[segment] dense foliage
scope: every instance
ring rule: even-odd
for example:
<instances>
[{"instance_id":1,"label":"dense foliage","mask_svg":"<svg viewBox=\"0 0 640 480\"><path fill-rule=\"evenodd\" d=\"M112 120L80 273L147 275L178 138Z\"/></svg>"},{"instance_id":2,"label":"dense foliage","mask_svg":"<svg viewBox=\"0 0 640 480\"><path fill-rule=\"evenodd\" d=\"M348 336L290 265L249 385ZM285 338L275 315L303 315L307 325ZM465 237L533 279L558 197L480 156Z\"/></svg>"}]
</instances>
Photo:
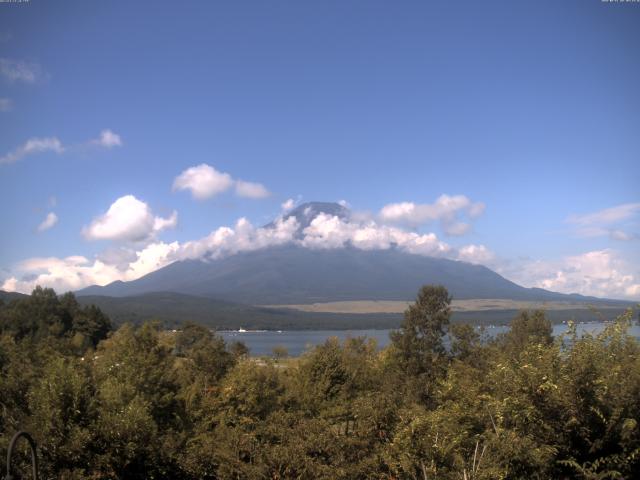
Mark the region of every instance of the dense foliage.
<instances>
[{"instance_id":1,"label":"dense foliage","mask_svg":"<svg viewBox=\"0 0 640 480\"><path fill-rule=\"evenodd\" d=\"M562 338L551 337L551 325L543 312L522 312L513 320L510 332L494 340L482 339L477 330L466 325L450 325L450 298L444 287L423 287L388 348L379 350L373 341L356 337L341 343L333 338L297 359L288 359L283 348L274 353L274 359L249 358L241 345L229 345L201 325L187 324L176 334L162 330L159 324L125 325L113 331L108 319L96 307L80 307L70 293L58 298L50 289L36 289L30 297L0 304L0 458L4 458L10 436L21 428L33 433L38 443L43 478L141 479L146 478L199 479L465 479L640 478L640 344L628 334L631 312L608 325L600 335L578 337L574 327ZM450 335L451 343L446 349L442 334ZM26 456L16 462L26 472Z\"/></svg>"}]
</instances>

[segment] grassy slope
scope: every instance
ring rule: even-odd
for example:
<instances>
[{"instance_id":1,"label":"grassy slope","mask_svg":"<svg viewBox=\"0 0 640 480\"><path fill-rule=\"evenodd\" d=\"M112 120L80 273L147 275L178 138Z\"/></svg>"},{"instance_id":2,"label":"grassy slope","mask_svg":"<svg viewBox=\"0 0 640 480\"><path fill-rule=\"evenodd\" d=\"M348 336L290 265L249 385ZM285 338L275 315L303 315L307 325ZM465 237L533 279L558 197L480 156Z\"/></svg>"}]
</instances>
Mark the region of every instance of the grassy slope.
<instances>
[{"instance_id":1,"label":"grassy slope","mask_svg":"<svg viewBox=\"0 0 640 480\"><path fill-rule=\"evenodd\" d=\"M401 301L360 300L356 301L346 301L303 304L281 305L264 305L264 307L277 309L288 308L305 312L328 313L357 313L361 314L376 313L403 313L411 302ZM547 311L558 310L589 310L591 303L570 301L560 302L556 301L546 302L525 301L498 299L465 299L465 300L452 300L452 310L462 312L473 311L473 312L490 310L497 311L504 310L543 309ZM603 301L595 303L597 309L605 311L612 308L618 310L635 306L633 302L615 301Z\"/></svg>"}]
</instances>

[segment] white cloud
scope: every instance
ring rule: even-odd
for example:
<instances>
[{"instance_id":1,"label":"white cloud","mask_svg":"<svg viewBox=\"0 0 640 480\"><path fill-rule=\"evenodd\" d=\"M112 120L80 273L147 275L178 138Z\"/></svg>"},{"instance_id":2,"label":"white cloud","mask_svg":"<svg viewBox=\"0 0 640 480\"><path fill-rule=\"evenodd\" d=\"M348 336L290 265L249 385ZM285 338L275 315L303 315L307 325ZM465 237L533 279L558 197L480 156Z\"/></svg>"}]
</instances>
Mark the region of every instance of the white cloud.
<instances>
[{"instance_id":1,"label":"white cloud","mask_svg":"<svg viewBox=\"0 0 640 480\"><path fill-rule=\"evenodd\" d=\"M388 204L381 209L380 216L383 220L400 222L402 221L407 222L412 219L414 223L421 223L425 220L422 218L416 218L416 204L412 202L402 202L400 203Z\"/></svg>"},{"instance_id":2,"label":"white cloud","mask_svg":"<svg viewBox=\"0 0 640 480\"><path fill-rule=\"evenodd\" d=\"M178 219L177 211L174 210L171 215L167 218L155 217L153 227L153 232L158 232L167 229L172 229L176 227L177 223L177 217Z\"/></svg>"},{"instance_id":3,"label":"white cloud","mask_svg":"<svg viewBox=\"0 0 640 480\"><path fill-rule=\"evenodd\" d=\"M50 212L43 221L37 228L38 232L43 232L51 228L58 222L58 218L56 214L54 212Z\"/></svg>"},{"instance_id":4,"label":"white cloud","mask_svg":"<svg viewBox=\"0 0 640 480\"><path fill-rule=\"evenodd\" d=\"M614 230L616 229L609 231L609 235L611 239L622 241L628 241L632 240L638 236L636 235L625 232L621 230Z\"/></svg>"},{"instance_id":5,"label":"white cloud","mask_svg":"<svg viewBox=\"0 0 640 480\"><path fill-rule=\"evenodd\" d=\"M226 191L233 186L233 179L229 174L220 172L205 163L197 166L189 168L181 173L174 181L173 186L173 190L190 190L193 197L200 200L208 198Z\"/></svg>"},{"instance_id":6,"label":"white cloud","mask_svg":"<svg viewBox=\"0 0 640 480\"><path fill-rule=\"evenodd\" d=\"M293 216L285 221L281 218L273 222L273 228L262 228L254 227L246 218L240 218L233 227L220 227L202 239L187 242L182 245L178 254L179 258L189 258L193 259L212 258L216 259L241 252L281 245L294 242L298 226L297 220Z\"/></svg>"},{"instance_id":7,"label":"white cloud","mask_svg":"<svg viewBox=\"0 0 640 480\"><path fill-rule=\"evenodd\" d=\"M99 261L91 262L83 256L73 256L60 259L55 257L43 258L32 258L21 263L18 267L19 272L28 273L27 279L19 279L15 276L11 277L4 281L0 289L7 291L16 291L26 293L30 293L36 285L47 286L55 289L59 292L78 289L94 283L103 285L109 283L119 276L115 267L107 265Z\"/></svg>"},{"instance_id":8,"label":"white cloud","mask_svg":"<svg viewBox=\"0 0 640 480\"><path fill-rule=\"evenodd\" d=\"M82 256L72 256L64 258L49 257L45 258L35 258L27 260L18 265L18 271L26 274L23 279L13 276L5 280L0 287L1 290L29 293L38 285L50 287L59 292L80 289L90 285L105 285L116 280L133 280L164 266L172 261L172 254L179 246L175 242L170 244L162 243L152 244L135 253L135 259L124 269L120 269L114 264L108 264L100 259L90 260Z\"/></svg>"},{"instance_id":9,"label":"white cloud","mask_svg":"<svg viewBox=\"0 0 640 480\"><path fill-rule=\"evenodd\" d=\"M119 270L124 271L128 269L129 264L135 262L137 258L136 250L129 245L117 244L119 245L112 245L97 255L96 259L101 261L102 263L115 266Z\"/></svg>"},{"instance_id":10,"label":"white cloud","mask_svg":"<svg viewBox=\"0 0 640 480\"><path fill-rule=\"evenodd\" d=\"M572 215L566 219L567 223L574 225L576 232L579 236L587 237L608 236L615 240L628 241L638 237L626 230L632 226L628 223L640 214L640 203L627 203L586 214L580 215Z\"/></svg>"},{"instance_id":11,"label":"white cloud","mask_svg":"<svg viewBox=\"0 0 640 480\"><path fill-rule=\"evenodd\" d=\"M0 98L0 112L7 112L11 110L13 106L12 103L11 99L7 98Z\"/></svg>"},{"instance_id":12,"label":"white cloud","mask_svg":"<svg viewBox=\"0 0 640 480\"><path fill-rule=\"evenodd\" d=\"M90 143L99 146L106 148L112 148L118 146L122 146L122 142L120 136L109 129L101 131L99 138L90 141Z\"/></svg>"},{"instance_id":13,"label":"white cloud","mask_svg":"<svg viewBox=\"0 0 640 480\"><path fill-rule=\"evenodd\" d=\"M450 196L445 194L440 196L433 204L418 204L411 202L394 203L384 206L379 213L379 218L384 222L404 225L414 228L435 221L439 221L442 229L447 235L456 236L464 235L471 229L471 225L458 219L465 213L471 220L477 218L484 212L485 206L482 202L473 202L467 197L463 195Z\"/></svg>"},{"instance_id":14,"label":"white cloud","mask_svg":"<svg viewBox=\"0 0 640 480\"><path fill-rule=\"evenodd\" d=\"M130 280L138 278L171 263L176 259L175 255L179 250L179 243L175 242L169 243L160 242L156 243L152 243L136 253L137 259L129 265L123 276L122 280Z\"/></svg>"},{"instance_id":15,"label":"white cloud","mask_svg":"<svg viewBox=\"0 0 640 480\"><path fill-rule=\"evenodd\" d=\"M458 251L458 259L467 262L477 264L487 265L495 260L495 254L483 245L470 244L460 248Z\"/></svg>"},{"instance_id":16,"label":"white cloud","mask_svg":"<svg viewBox=\"0 0 640 480\"><path fill-rule=\"evenodd\" d=\"M303 230L304 237L302 240L302 245L309 248L320 249L325 249L342 248L354 236L355 232L358 228L358 224L351 224L336 216L320 213L311 221L309 226ZM304 214L307 215L306 209Z\"/></svg>"},{"instance_id":17,"label":"white cloud","mask_svg":"<svg viewBox=\"0 0 640 480\"><path fill-rule=\"evenodd\" d=\"M235 183L236 194L241 197L252 198L256 199L265 198L270 196L270 192L263 185L259 183L249 182L241 180L237 180Z\"/></svg>"},{"instance_id":18,"label":"white cloud","mask_svg":"<svg viewBox=\"0 0 640 480\"><path fill-rule=\"evenodd\" d=\"M64 152L64 147L58 138L54 137L48 137L46 138L32 138L28 140L22 145L0 158L0 164L7 164L14 163L29 155L50 151L60 154Z\"/></svg>"},{"instance_id":19,"label":"white cloud","mask_svg":"<svg viewBox=\"0 0 640 480\"><path fill-rule=\"evenodd\" d=\"M578 293L583 295L610 298L626 298L636 300L640 299L640 277L633 273L633 269L615 250L609 249L591 251L577 255L568 256L556 261L533 261L527 260L519 262L505 269L498 269L499 272L516 282L525 286L542 288L563 293Z\"/></svg>"},{"instance_id":20,"label":"white cloud","mask_svg":"<svg viewBox=\"0 0 640 480\"><path fill-rule=\"evenodd\" d=\"M97 218L88 226L84 227L82 233L88 240L104 240L141 241L150 239L153 235L165 229L175 227L177 220L177 212L173 212L169 218L154 217L149 206L132 195L127 195L117 199L109 208L107 212Z\"/></svg>"},{"instance_id":21,"label":"white cloud","mask_svg":"<svg viewBox=\"0 0 640 480\"><path fill-rule=\"evenodd\" d=\"M452 223L447 223L442 226L446 234L450 236L461 236L467 234L471 229L471 225L467 223L461 222L450 222Z\"/></svg>"},{"instance_id":22,"label":"white cloud","mask_svg":"<svg viewBox=\"0 0 640 480\"><path fill-rule=\"evenodd\" d=\"M629 203L624 204L583 215L573 215L568 218L568 222L582 225L605 224L610 224L627 219L639 213L640 213L640 203Z\"/></svg>"},{"instance_id":23,"label":"white cloud","mask_svg":"<svg viewBox=\"0 0 640 480\"><path fill-rule=\"evenodd\" d=\"M259 183L245 181L240 179L234 179L227 173L219 172L213 167L207 164L200 164L200 165L186 169L173 182L173 191L189 190L194 198L200 200L206 199L225 192L234 187L236 195L242 197L256 199L266 198L271 195L268 189L263 185Z\"/></svg>"},{"instance_id":24,"label":"white cloud","mask_svg":"<svg viewBox=\"0 0 640 480\"><path fill-rule=\"evenodd\" d=\"M0 74L6 79L11 82L21 82L31 84L33 84L45 77L45 76L41 68L38 64L4 58L0 58Z\"/></svg>"},{"instance_id":25,"label":"white cloud","mask_svg":"<svg viewBox=\"0 0 640 480\"><path fill-rule=\"evenodd\" d=\"M315 217L303 232L304 236L300 241L302 246L315 249L340 248L350 245L364 250L388 249L395 246L410 253L435 256L444 255L452 251L452 247L439 240L435 234L431 233L421 235L414 232L408 232L399 228L378 224L374 221L358 222L353 222L323 213Z\"/></svg>"},{"instance_id":26,"label":"white cloud","mask_svg":"<svg viewBox=\"0 0 640 480\"><path fill-rule=\"evenodd\" d=\"M295 207L296 202L291 198L289 198L289 199L282 203L281 206L282 211L285 213L291 210Z\"/></svg>"},{"instance_id":27,"label":"white cloud","mask_svg":"<svg viewBox=\"0 0 640 480\"><path fill-rule=\"evenodd\" d=\"M14 163L29 155L51 151L60 154L78 147L94 145L106 148L111 148L115 146L122 146L121 138L110 130L103 130L99 138L87 141L83 144L68 147L63 145L61 141L56 137L34 138L27 140L24 144L9 152L0 158L0 164L7 164Z\"/></svg>"},{"instance_id":28,"label":"white cloud","mask_svg":"<svg viewBox=\"0 0 640 480\"><path fill-rule=\"evenodd\" d=\"M485 204L481 202L475 202L477 203L473 203L468 207L467 212L470 218L475 219L481 216L484 212L486 208Z\"/></svg>"}]
</instances>

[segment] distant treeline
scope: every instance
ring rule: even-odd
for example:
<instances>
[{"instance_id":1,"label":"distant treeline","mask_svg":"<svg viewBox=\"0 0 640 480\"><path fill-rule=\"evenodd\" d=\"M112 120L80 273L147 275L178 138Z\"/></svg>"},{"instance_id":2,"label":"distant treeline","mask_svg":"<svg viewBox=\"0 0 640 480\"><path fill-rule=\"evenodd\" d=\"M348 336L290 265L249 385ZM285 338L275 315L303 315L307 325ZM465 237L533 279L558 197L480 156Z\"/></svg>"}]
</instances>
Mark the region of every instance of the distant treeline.
<instances>
[{"instance_id":1,"label":"distant treeline","mask_svg":"<svg viewBox=\"0 0 640 480\"><path fill-rule=\"evenodd\" d=\"M126 297L84 296L78 297L78 301L86 305L96 305L109 315L116 325L126 323L141 324L151 319L159 320L168 328L179 328L186 320L218 330L228 330L242 328L257 330L311 330L334 329L366 329L370 328L385 329L398 327L402 318L402 314L344 314L300 312L292 309L259 307L170 292L162 292Z\"/></svg>"},{"instance_id":2,"label":"distant treeline","mask_svg":"<svg viewBox=\"0 0 640 480\"><path fill-rule=\"evenodd\" d=\"M86 296L78 297L80 304L99 306L111 319L117 325L128 323L141 324L149 320L160 320L168 328L178 328L185 321L190 321L219 330L229 330L242 328L260 330L327 330L384 329L399 328L403 318L402 313L361 313L355 314L304 312L297 310L282 308L264 308L201 297L167 292L163 292L125 297ZM598 311L593 311L586 307L582 309L562 310L548 310L547 316L553 324L573 319L579 322L589 321L610 320L625 312L625 307L615 308L604 308ZM453 312L451 321L479 325L508 325L513 317L518 314L517 310L495 309L497 310Z\"/></svg>"},{"instance_id":3,"label":"distant treeline","mask_svg":"<svg viewBox=\"0 0 640 480\"><path fill-rule=\"evenodd\" d=\"M380 351L373 341L358 337L341 343L333 338L296 359L287 359L285 349L275 350L273 360L250 358L243 344L227 344L207 328L189 322L173 335L155 323L115 328L99 307L80 305L71 293L58 297L53 290L37 288L32 295L0 302L0 458L5 459L8 441L17 430L29 430L38 442L42 478L73 479L445 479L640 479L640 343L628 334L632 312L622 315L596 336L579 337L571 324L566 339L553 338L551 322L543 311L520 312L511 320L511 331L485 343L469 324L451 324L450 297L442 286L425 286L405 313L399 328L392 333L390 345ZM21 451L14 464L20 472L28 472L26 452ZM445 332L453 339L449 349L442 344Z\"/></svg>"}]
</instances>

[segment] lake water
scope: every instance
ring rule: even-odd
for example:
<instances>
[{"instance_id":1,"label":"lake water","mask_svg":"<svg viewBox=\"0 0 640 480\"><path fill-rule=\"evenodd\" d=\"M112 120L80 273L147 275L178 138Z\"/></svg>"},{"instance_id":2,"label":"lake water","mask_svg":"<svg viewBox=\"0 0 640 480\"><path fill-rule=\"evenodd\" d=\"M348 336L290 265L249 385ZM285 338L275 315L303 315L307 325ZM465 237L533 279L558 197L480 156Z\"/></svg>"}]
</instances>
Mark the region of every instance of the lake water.
<instances>
[{"instance_id":1,"label":"lake water","mask_svg":"<svg viewBox=\"0 0 640 480\"><path fill-rule=\"evenodd\" d=\"M218 332L227 342L242 341L250 350L250 354L254 356L271 356L274 347L279 346L285 347L291 356L297 356L316 345L323 344L329 337L338 337L341 341L347 338L359 337L364 336L375 339L381 348L389 343L389 329L385 330L331 330L309 331L248 331L244 332L232 331L224 331ZM587 332L594 334L601 332L604 327L604 323L594 322L578 324L578 335ZM505 326L485 328L486 335L493 336L503 333L509 329ZM553 327L553 335L559 335L567 330L567 325L560 324ZM628 333L640 339L640 326L634 324Z\"/></svg>"}]
</instances>

